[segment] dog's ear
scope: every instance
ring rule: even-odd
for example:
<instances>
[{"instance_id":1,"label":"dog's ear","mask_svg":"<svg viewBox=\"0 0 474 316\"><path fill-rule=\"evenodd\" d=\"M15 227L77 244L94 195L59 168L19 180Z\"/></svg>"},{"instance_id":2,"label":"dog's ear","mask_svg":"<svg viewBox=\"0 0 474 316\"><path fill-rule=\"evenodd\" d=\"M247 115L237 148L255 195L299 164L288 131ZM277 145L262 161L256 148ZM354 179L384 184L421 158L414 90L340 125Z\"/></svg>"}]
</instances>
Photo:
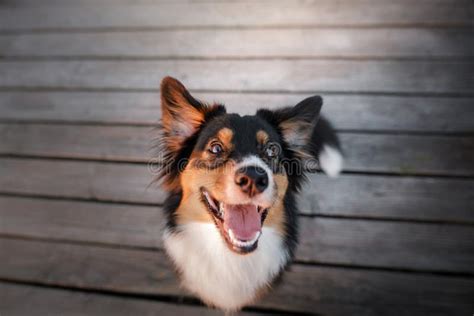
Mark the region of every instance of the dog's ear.
<instances>
[{"instance_id":1,"label":"dog's ear","mask_svg":"<svg viewBox=\"0 0 474 316\"><path fill-rule=\"evenodd\" d=\"M179 81L171 77L165 77L162 81L160 86L161 98L161 106L162 112L160 133L157 139L156 147L159 152L157 159L159 171L155 181L163 180L164 188L170 191L175 191L179 190L179 176L180 168L184 166L182 163L187 160L186 153L183 157L183 150L188 148L185 143L193 137L200 129L205 122L215 116L226 113L224 105L208 105L195 99Z\"/></svg>"},{"instance_id":2,"label":"dog's ear","mask_svg":"<svg viewBox=\"0 0 474 316\"><path fill-rule=\"evenodd\" d=\"M180 145L188 138L195 134L201 126L209 117L211 113L221 112L225 112L224 106L216 105L211 106L194 99L181 82L171 77L166 77L162 80L160 89L161 93L161 99L162 117L161 121L164 134L168 146L168 150L177 150Z\"/></svg>"},{"instance_id":3,"label":"dog's ear","mask_svg":"<svg viewBox=\"0 0 474 316\"><path fill-rule=\"evenodd\" d=\"M313 96L305 99L293 107L289 107L273 110L264 109L257 111L257 115L278 128L284 140L293 151L301 156L305 156L307 153L307 149L310 144L313 131L319 118L323 101L320 96Z\"/></svg>"}]
</instances>

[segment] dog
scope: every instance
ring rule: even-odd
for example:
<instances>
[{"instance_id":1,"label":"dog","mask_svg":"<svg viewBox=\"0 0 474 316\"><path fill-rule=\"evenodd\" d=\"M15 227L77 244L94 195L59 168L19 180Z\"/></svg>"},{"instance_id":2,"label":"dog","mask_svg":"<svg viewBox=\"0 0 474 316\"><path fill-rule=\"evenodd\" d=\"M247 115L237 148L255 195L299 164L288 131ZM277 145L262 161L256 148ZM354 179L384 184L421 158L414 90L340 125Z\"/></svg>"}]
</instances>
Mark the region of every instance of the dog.
<instances>
[{"instance_id":1,"label":"dog","mask_svg":"<svg viewBox=\"0 0 474 316\"><path fill-rule=\"evenodd\" d=\"M195 99L179 81L167 76L161 83L161 167L158 178L167 195L164 205L167 220L163 238L166 252L173 262L183 287L197 296L207 305L230 312L237 311L245 306L253 303L272 286L292 260L298 240L298 213L296 196L308 172L313 172L317 161L321 169L329 176L336 176L341 170L343 157L338 138L330 123L319 115L323 99L319 96L309 97L294 106L274 110L260 109L253 115L228 114L223 104L207 104Z\"/></svg>"}]
</instances>

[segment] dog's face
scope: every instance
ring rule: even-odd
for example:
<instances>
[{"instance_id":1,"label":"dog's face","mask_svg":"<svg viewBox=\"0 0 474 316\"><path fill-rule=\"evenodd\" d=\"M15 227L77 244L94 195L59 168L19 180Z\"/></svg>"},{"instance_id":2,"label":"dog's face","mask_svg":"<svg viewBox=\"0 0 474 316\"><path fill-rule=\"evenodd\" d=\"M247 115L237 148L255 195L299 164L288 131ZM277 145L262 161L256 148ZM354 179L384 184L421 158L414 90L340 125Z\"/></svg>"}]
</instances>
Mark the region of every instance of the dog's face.
<instances>
[{"instance_id":1,"label":"dog's face","mask_svg":"<svg viewBox=\"0 0 474 316\"><path fill-rule=\"evenodd\" d=\"M178 215L183 219L194 221L204 221L213 220L231 250L241 253L252 252L257 246L263 224L271 225L284 233L283 199L287 189L288 179L284 169L280 164L283 157L277 131L259 117L251 116L226 115L212 119L199 134L188 164L181 176L181 186L183 190L183 207ZM202 208L194 207L200 202L208 212L202 212Z\"/></svg>"},{"instance_id":2,"label":"dog's face","mask_svg":"<svg viewBox=\"0 0 474 316\"><path fill-rule=\"evenodd\" d=\"M287 234L288 215L283 204L288 190L295 190L302 174L304 161L309 157L307 145L321 108L321 99L317 97L309 98L294 107L276 111L260 110L254 116L240 116L236 114L227 114L222 105L206 105L194 99L181 83L171 78L166 78L161 85L162 103L163 149L165 153L165 158L162 176L165 180L165 185L168 190L181 193L181 199L178 207L173 215L177 225L193 222L213 222L230 250L244 255L255 250L264 225L273 228L283 235Z\"/></svg>"}]
</instances>

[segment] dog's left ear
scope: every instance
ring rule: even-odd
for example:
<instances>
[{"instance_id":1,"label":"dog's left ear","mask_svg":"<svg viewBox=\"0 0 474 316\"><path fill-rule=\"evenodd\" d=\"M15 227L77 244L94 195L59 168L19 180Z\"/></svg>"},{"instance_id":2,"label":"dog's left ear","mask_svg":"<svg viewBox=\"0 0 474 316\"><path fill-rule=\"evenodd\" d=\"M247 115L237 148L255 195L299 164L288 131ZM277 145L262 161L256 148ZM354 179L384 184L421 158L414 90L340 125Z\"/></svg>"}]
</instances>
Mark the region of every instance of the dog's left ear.
<instances>
[{"instance_id":1,"label":"dog's left ear","mask_svg":"<svg viewBox=\"0 0 474 316\"><path fill-rule=\"evenodd\" d=\"M305 99L293 107L289 107L275 110L274 111L266 109L257 111L257 116L258 116L266 120L278 128L284 140L293 151L302 154L307 151L307 147L310 145L312 134L320 115L320 111L323 103L321 96L313 96Z\"/></svg>"},{"instance_id":2,"label":"dog's left ear","mask_svg":"<svg viewBox=\"0 0 474 316\"><path fill-rule=\"evenodd\" d=\"M167 145L169 150L178 150L184 141L196 133L201 126L212 113L225 112L224 107L219 105L210 106L195 99L188 91L181 82L171 77L166 77L162 80L160 89L161 93L162 122L162 126Z\"/></svg>"}]
</instances>

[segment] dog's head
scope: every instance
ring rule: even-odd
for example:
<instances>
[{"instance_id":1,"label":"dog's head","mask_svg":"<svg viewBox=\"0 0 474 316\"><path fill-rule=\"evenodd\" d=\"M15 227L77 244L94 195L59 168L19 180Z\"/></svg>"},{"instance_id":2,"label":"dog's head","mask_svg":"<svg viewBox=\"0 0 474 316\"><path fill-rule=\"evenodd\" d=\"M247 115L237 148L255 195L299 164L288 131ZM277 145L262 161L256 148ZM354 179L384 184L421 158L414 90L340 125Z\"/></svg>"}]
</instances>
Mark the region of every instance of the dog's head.
<instances>
[{"instance_id":1,"label":"dog's head","mask_svg":"<svg viewBox=\"0 0 474 316\"><path fill-rule=\"evenodd\" d=\"M224 241L232 251L243 254L256 250L263 225L272 227L283 235L288 234L288 211L284 201L288 193L297 190L304 175L305 165L310 157L308 145L322 105L322 99L317 96L306 99L295 106L274 111L262 109L257 111L256 115L246 116L226 113L225 107L219 104L207 105L193 98L183 85L175 79L168 77L162 81L161 88L162 116L162 138L163 162L161 176L165 189L180 196L178 206L172 213L177 225L192 222L214 222Z\"/></svg>"}]
</instances>

